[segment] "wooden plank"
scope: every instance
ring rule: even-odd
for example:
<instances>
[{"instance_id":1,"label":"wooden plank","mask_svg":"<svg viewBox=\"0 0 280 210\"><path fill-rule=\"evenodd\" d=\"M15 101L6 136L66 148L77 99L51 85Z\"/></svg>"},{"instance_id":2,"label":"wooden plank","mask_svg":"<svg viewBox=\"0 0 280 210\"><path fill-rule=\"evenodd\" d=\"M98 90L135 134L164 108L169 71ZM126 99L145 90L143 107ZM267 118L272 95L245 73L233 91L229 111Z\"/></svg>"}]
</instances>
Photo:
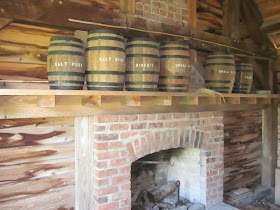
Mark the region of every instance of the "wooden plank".
<instances>
[{"instance_id":1,"label":"wooden plank","mask_svg":"<svg viewBox=\"0 0 280 210\"><path fill-rule=\"evenodd\" d=\"M43 145L32 146L20 147L15 147L3 149L1 149L0 156L0 166L5 166L18 164L38 161L49 160L59 159L66 158L72 158L74 155L74 145L71 141L70 143L59 144Z\"/></svg>"},{"instance_id":2,"label":"wooden plank","mask_svg":"<svg viewBox=\"0 0 280 210\"><path fill-rule=\"evenodd\" d=\"M12 19L4 18L1 17L0 20L0 31L2 29L13 21Z\"/></svg>"},{"instance_id":3,"label":"wooden plank","mask_svg":"<svg viewBox=\"0 0 280 210\"><path fill-rule=\"evenodd\" d=\"M125 106L140 106L141 104L141 96L123 96L122 99L122 104Z\"/></svg>"},{"instance_id":4,"label":"wooden plank","mask_svg":"<svg viewBox=\"0 0 280 210\"><path fill-rule=\"evenodd\" d=\"M280 205L280 169L276 169L275 186L275 204Z\"/></svg>"},{"instance_id":5,"label":"wooden plank","mask_svg":"<svg viewBox=\"0 0 280 210\"><path fill-rule=\"evenodd\" d=\"M172 104L172 96L160 96L156 97L153 97L153 101L155 105L166 106L171 106Z\"/></svg>"},{"instance_id":6,"label":"wooden plank","mask_svg":"<svg viewBox=\"0 0 280 210\"><path fill-rule=\"evenodd\" d=\"M277 105L273 103L271 105L267 105L267 107L263 109L262 124L262 135L263 142L262 146L263 150L262 165L262 185L264 185L268 187L273 187L275 183L275 170L277 166L277 134L278 116Z\"/></svg>"},{"instance_id":7,"label":"wooden plank","mask_svg":"<svg viewBox=\"0 0 280 210\"><path fill-rule=\"evenodd\" d=\"M94 138L93 129L94 125L94 121L93 117L76 117L75 120L75 209L94 209L94 200L93 196L94 188L94 170L93 172L94 158L93 146Z\"/></svg>"},{"instance_id":8,"label":"wooden plank","mask_svg":"<svg viewBox=\"0 0 280 210\"><path fill-rule=\"evenodd\" d=\"M198 97L196 96L188 96L184 97L180 97L178 98L177 96L178 103L184 105L194 105L198 104Z\"/></svg>"},{"instance_id":9,"label":"wooden plank","mask_svg":"<svg viewBox=\"0 0 280 210\"><path fill-rule=\"evenodd\" d=\"M42 209L49 209L55 207L57 208L55 209L69 209L74 208L75 193L75 189L74 186L70 186L63 188L59 189L55 189L52 191L44 193L40 193L35 195L4 202L0 202L0 208L3 209L38 209L39 206Z\"/></svg>"},{"instance_id":10,"label":"wooden plank","mask_svg":"<svg viewBox=\"0 0 280 210\"><path fill-rule=\"evenodd\" d=\"M100 95L96 95L92 96L82 96L82 105L88 107L101 106L102 102L102 96Z\"/></svg>"},{"instance_id":11,"label":"wooden plank","mask_svg":"<svg viewBox=\"0 0 280 210\"><path fill-rule=\"evenodd\" d=\"M74 142L74 131L73 127L64 127L59 127L36 128L31 129L25 128L1 129L0 132L0 137L1 139L0 144L0 148L20 147L25 146L45 145L50 144L56 144ZM28 122L28 119L25 120Z\"/></svg>"},{"instance_id":12,"label":"wooden plank","mask_svg":"<svg viewBox=\"0 0 280 210\"><path fill-rule=\"evenodd\" d=\"M240 0L224 0L223 2L222 0L223 10L223 33L224 35L236 40L238 40L240 36L239 30L240 20Z\"/></svg>"},{"instance_id":13,"label":"wooden plank","mask_svg":"<svg viewBox=\"0 0 280 210\"><path fill-rule=\"evenodd\" d=\"M81 106L81 101L80 96L56 96L56 107L52 108L42 108L37 106L37 96L2 96L0 102L0 119L27 118L50 117L59 117L82 116L108 114L112 114L155 113L180 112L203 111L217 111L234 110L253 109L257 109L263 107L260 105L249 105L245 104L235 105L224 105L222 104L218 106L216 104L192 105L187 106L178 104L172 104L172 106L154 106L152 102L151 97L147 97L141 96L141 106L126 106L121 104L122 96L114 96L104 97L102 100L102 107L87 107Z\"/></svg>"},{"instance_id":14,"label":"wooden plank","mask_svg":"<svg viewBox=\"0 0 280 210\"><path fill-rule=\"evenodd\" d=\"M55 96L53 95L46 95L44 96L37 96L37 105L40 107L55 107Z\"/></svg>"},{"instance_id":15,"label":"wooden plank","mask_svg":"<svg viewBox=\"0 0 280 210\"><path fill-rule=\"evenodd\" d=\"M224 100L225 100L224 103L227 104L240 104L240 97L230 97L232 98L225 97Z\"/></svg>"},{"instance_id":16,"label":"wooden plank","mask_svg":"<svg viewBox=\"0 0 280 210\"><path fill-rule=\"evenodd\" d=\"M75 174L73 173L65 173L67 174L63 174L55 176L49 177L45 177L37 179L25 181L16 182L12 183L4 184L0 186L1 190L0 191L0 200L1 202L16 198L28 196L50 191L53 189L62 188L70 185L74 185L75 183Z\"/></svg>"},{"instance_id":17,"label":"wooden plank","mask_svg":"<svg viewBox=\"0 0 280 210\"><path fill-rule=\"evenodd\" d=\"M135 13L135 0L120 0L120 11L126 14L129 14L134 15Z\"/></svg>"},{"instance_id":18,"label":"wooden plank","mask_svg":"<svg viewBox=\"0 0 280 210\"><path fill-rule=\"evenodd\" d=\"M10 182L20 182L28 180L41 178L46 177L51 177L55 175L58 175L68 173L74 173L75 169L74 165L74 158L71 158L67 159L63 159L47 161L43 161L39 162L23 164L18 165L6 166L0 167L0 184L1 182L0 190L2 185L2 184L6 184Z\"/></svg>"},{"instance_id":19,"label":"wooden plank","mask_svg":"<svg viewBox=\"0 0 280 210\"><path fill-rule=\"evenodd\" d=\"M196 30L197 22L197 4L196 0L189 0L188 2L187 0L188 10L188 25L190 29L192 34L195 34Z\"/></svg>"}]
</instances>

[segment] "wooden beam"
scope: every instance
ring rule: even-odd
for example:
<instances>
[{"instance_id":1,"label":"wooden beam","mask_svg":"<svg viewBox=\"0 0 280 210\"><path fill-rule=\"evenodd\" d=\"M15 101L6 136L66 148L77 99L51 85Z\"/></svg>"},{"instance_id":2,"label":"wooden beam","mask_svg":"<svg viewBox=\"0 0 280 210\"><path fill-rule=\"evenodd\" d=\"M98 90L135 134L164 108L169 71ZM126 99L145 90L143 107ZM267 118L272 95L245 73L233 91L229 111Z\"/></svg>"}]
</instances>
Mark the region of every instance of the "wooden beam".
<instances>
[{"instance_id":1,"label":"wooden beam","mask_svg":"<svg viewBox=\"0 0 280 210\"><path fill-rule=\"evenodd\" d=\"M56 102L55 99L55 95L45 95L43 96L38 96L37 99L37 103L39 107L55 107Z\"/></svg>"},{"instance_id":2,"label":"wooden beam","mask_svg":"<svg viewBox=\"0 0 280 210\"><path fill-rule=\"evenodd\" d=\"M277 145L278 137L277 139L278 127L278 107L276 103L272 103L271 105L268 105L263 109L262 114L262 177L261 175L262 185L269 187L274 187L275 181L275 170L277 166Z\"/></svg>"},{"instance_id":3,"label":"wooden beam","mask_svg":"<svg viewBox=\"0 0 280 210\"><path fill-rule=\"evenodd\" d=\"M4 18L0 17L0 31L2 29L13 21L12 19Z\"/></svg>"},{"instance_id":4,"label":"wooden beam","mask_svg":"<svg viewBox=\"0 0 280 210\"><path fill-rule=\"evenodd\" d=\"M192 34L195 34L197 25L197 0L189 0L187 1L188 9L188 25Z\"/></svg>"},{"instance_id":5,"label":"wooden beam","mask_svg":"<svg viewBox=\"0 0 280 210\"><path fill-rule=\"evenodd\" d=\"M135 13L135 0L120 0L120 11L126 14L129 14L134 15Z\"/></svg>"},{"instance_id":6,"label":"wooden beam","mask_svg":"<svg viewBox=\"0 0 280 210\"><path fill-rule=\"evenodd\" d=\"M94 200L93 196L94 192L94 186L93 182L94 176L93 166L94 164L93 143L94 137L93 130L94 126L93 117L84 116L86 117L76 117L74 126L75 132L75 209L79 210L88 209L94 209Z\"/></svg>"},{"instance_id":7,"label":"wooden beam","mask_svg":"<svg viewBox=\"0 0 280 210\"><path fill-rule=\"evenodd\" d=\"M223 33L224 35L233 39L238 40L240 37L239 27L240 23L240 0L224 0L223 2L222 0L223 12Z\"/></svg>"}]
</instances>

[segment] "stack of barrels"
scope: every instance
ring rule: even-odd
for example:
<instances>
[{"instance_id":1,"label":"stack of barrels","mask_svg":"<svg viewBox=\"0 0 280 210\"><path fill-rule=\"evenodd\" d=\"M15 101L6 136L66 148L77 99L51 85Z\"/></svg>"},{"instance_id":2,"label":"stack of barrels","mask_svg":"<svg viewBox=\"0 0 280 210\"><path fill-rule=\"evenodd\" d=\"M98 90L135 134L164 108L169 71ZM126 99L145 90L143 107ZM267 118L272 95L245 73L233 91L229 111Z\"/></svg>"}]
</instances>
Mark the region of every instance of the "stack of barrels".
<instances>
[{"instance_id":1,"label":"stack of barrels","mask_svg":"<svg viewBox=\"0 0 280 210\"><path fill-rule=\"evenodd\" d=\"M247 61L239 61L235 62L234 54L226 52L213 52L208 55L207 59L206 68L206 78L205 80L206 88L222 93L250 93L251 88L253 79L253 70L252 65Z\"/></svg>"},{"instance_id":2,"label":"stack of barrels","mask_svg":"<svg viewBox=\"0 0 280 210\"><path fill-rule=\"evenodd\" d=\"M104 29L101 29L88 32L87 44L86 51L81 40L73 37L51 37L48 54L48 78L51 89L70 90L79 90L83 89L85 76L88 90L111 91L120 91L124 90L131 91L152 91L175 92L187 92L190 81L190 58L189 47L186 42L173 41L165 42L160 44L149 38L131 38L126 41L123 36L113 31ZM206 88L222 93L249 93L251 88L253 75L252 66L249 62L243 61L238 61L235 65L235 59L233 54L225 52L214 52L208 54L206 66Z\"/></svg>"}]
</instances>

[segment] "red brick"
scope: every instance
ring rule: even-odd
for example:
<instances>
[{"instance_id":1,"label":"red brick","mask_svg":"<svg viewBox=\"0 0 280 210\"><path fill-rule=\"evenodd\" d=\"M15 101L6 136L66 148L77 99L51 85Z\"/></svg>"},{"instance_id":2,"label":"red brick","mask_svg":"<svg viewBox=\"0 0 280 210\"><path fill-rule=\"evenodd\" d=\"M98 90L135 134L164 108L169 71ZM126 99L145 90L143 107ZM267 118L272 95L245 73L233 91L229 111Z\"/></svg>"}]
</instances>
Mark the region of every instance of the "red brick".
<instances>
[{"instance_id":1,"label":"red brick","mask_svg":"<svg viewBox=\"0 0 280 210\"><path fill-rule=\"evenodd\" d=\"M191 121L179 121L178 127L190 127L191 125Z\"/></svg>"},{"instance_id":2,"label":"red brick","mask_svg":"<svg viewBox=\"0 0 280 210\"><path fill-rule=\"evenodd\" d=\"M100 123L116 122L118 122L119 118L119 116L117 115L108 115L104 116L96 116L95 121L95 122Z\"/></svg>"},{"instance_id":3,"label":"red brick","mask_svg":"<svg viewBox=\"0 0 280 210\"><path fill-rule=\"evenodd\" d=\"M165 114L158 114L157 117L158 120L171 120L172 118L172 114L168 113L163 113Z\"/></svg>"},{"instance_id":4,"label":"red brick","mask_svg":"<svg viewBox=\"0 0 280 210\"><path fill-rule=\"evenodd\" d=\"M186 9L182 9L181 11L182 15L188 16L186 15L188 15L188 11Z\"/></svg>"},{"instance_id":5,"label":"red brick","mask_svg":"<svg viewBox=\"0 0 280 210\"><path fill-rule=\"evenodd\" d=\"M131 197L131 192L129 191L122 191L124 192L120 192L112 195L112 200L115 201Z\"/></svg>"},{"instance_id":6,"label":"red brick","mask_svg":"<svg viewBox=\"0 0 280 210\"><path fill-rule=\"evenodd\" d=\"M94 130L100 132L101 131L105 131L106 130L106 126L96 126L98 125L94 126Z\"/></svg>"},{"instance_id":7,"label":"red brick","mask_svg":"<svg viewBox=\"0 0 280 210\"><path fill-rule=\"evenodd\" d=\"M143 10L143 4L141 2L137 2L135 7L137 11L138 10Z\"/></svg>"},{"instance_id":8,"label":"red brick","mask_svg":"<svg viewBox=\"0 0 280 210\"><path fill-rule=\"evenodd\" d=\"M123 142L116 141L118 142L110 142L110 149L118 149L123 147L123 145L124 147Z\"/></svg>"},{"instance_id":9,"label":"red brick","mask_svg":"<svg viewBox=\"0 0 280 210\"><path fill-rule=\"evenodd\" d=\"M177 9L173 6L168 6L168 11L175 12L177 12Z\"/></svg>"},{"instance_id":10,"label":"red brick","mask_svg":"<svg viewBox=\"0 0 280 210\"><path fill-rule=\"evenodd\" d=\"M96 177L101 178L114 175L118 174L118 169L109 169L107 170L99 170L101 171L97 170L95 171L95 175Z\"/></svg>"},{"instance_id":11,"label":"red brick","mask_svg":"<svg viewBox=\"0 0 280 210\"><path fill-rule=\"evenodd\" d=\"M117 158L119 157L119 151L112 151L108 152L96 153L96 156L97 160L104 160L108 159Z\"/></svg>"},{"instance_id":12,"label":"red brick","mask_svg":"<svg viewBox=\"0 0 280 210\"><path fill-rule=\"evenodd\" d=\"M136 156L131 142L126 145L127 146L127 150L129 153L131 162L134 162L136 160Z\"/></svg>"},{"instance_id":13,"label":"red brick","mask_svg":"<svg viewBox=\"0 0 280 210\"><path fill-rule=\"evenodd\" d=\"M155 14L159 14L159 9L157 8L152 8L152 13Z\"/></svg>"},{"instance_id":14,"label":"red brick","mask_svg":"<svg viewBox=\"0 0 280 210\"><path fill-rule=\"evenodd\" d=\"M120 173L130 173L131 171L131 166L129 166L131 165L120 168Z\"/></svg>"},{"instance_id":15,"label":"red brick","mask_svg":"<svg viewBox=\"0 0 280 210\"><path fill-rule=\"evenodd\" d=\"M143 157L143 155L142 148L138 139L137 139L135 140L134 141L134 147L136 151L135 152L138 159L142 157Z\"/></svg>"},{"instance_id":16,"label":"red brick","mask_svg":"<svg viewBox=\"0 0 280 210\"><path fill-rule=\"evenodd\" d=\"M95 210L112 210L120 208L119 207L119 202L115 202L113 203L112 203L104 205L95 205Z\"/></svg>"},{"instance_id":17,"label":"red brick","mask_svg":"<svg viewBox=\"0 0 280 210\"><path fill-rule=\"evenodd\" d=\"M106 177L105 179L95 179L95 182L96 186L101 186L108 185L109 181Z\"/></svg>"},{"instance_id":18,"label":"red brick","mask_svg":"<svg viewBox=\"0 0 280 210\"><path fill-rule=\"evenodd\" d=\"M113 167L125 165L129 164L128 163L128 162L126 158L120 158L122 159L117 159L111 160L110 165Z\"/></svg>"},{"instance_id":19,"label":"red brick","mask_svg":"<svg viewBox=\"0 0 280 210\"><path fill-rule=\"evenodd\" d=\"M131 127L132 130L139 129L146 129L147 127L147 123L135 123L137 124L132 124Z\"/></svg>"},{"instance_id":20,"label":"red brick","mask_svg":"<svg viewBox=\"0 0 280 210\"><path fill-rule=\"evenodd\" d=\"M98 196L102 196L118 192L118 187L116 186L108 186L110 187L100 188L102 189L95 188L95 190L94 190L96 195Z\"/></svg>"},{"instance_id":21,"label":"red brick","mask_svg":"<svg viewBox=\"0 0 280 210\"><path fill-rule=\"evenodd\" d=\"M208 118L212 117L213 113L211 112L200 112L200 117L203 118Z\"/></svg>"},{"instance_id":22,"label":"red brick","mask_svg":"<svg viewBox=\"0 0 280 210\"><path fill-rule=\"evenodd\" d=\"M94 142L94 148L97 150L108 150L108 143L106 142Z\"/></svg>"},{"instance_id":23,"label":"red brick","mask_svg":"<svg viewBox=\"0 0 280 210\"><path fill-rule=\"evenodd\" d=\"M132 189L131 188L131 183L129 183L131 182L127 183L121 185L121 190L124 191Z\"/></svg>"},{"instance_id":24,"label":"red brick","mask_svg":"<svg viewBox=\"0 0 280 210\"><path fill-rule=\"evenodd\" d=\"M98 169L102 169L107 168L108 164L107 165L107 161L95 161L95 165Z\"/></svg>"},{"instance_id":25,"label":"red brick","mask_svg":"<svg viewBox=\"0 0 280 210\"><path fill-rule=\"evenodd\" d=\"M144 156L148 154L149 154L148 146L147 145L146 138L144 137L141 138L141 143Z\"/></svg>"},{"instance_id":26,"label":"red brick","mask_svg":"<svg viewBox=\"0 0 280 210\"><path fill-rule=\"evenodd\" d=\"M144 11L143 14L144 17L149 19L153 19L153 14L150 12L148 12Z\"/></svg>"},{"instance_id":27,"label":"red brick","mask_svg":"<svg viewBox=\"0 0 280 210\"><path fill-rule=\"evenodd\" d=\"M156 150L154 140L154 136L151 134L150 133L147 137L147 141L148 140L150 145L151 153L154 153Z\"/></svg>"},{"instance_id":28,"label":"red brick","mask_svg":"<svg viewBox=\"0 0 280 210\"><path fill-rule=\"evenodd\" d=\"M98 204L104 204L108 202L108 197L106 196L102 197L95 197L94 201L95 200Z\"/></svg>"},{"instance_id":29,"label":"red brick","mask_svg":"<svg viewBox=\"0 0 280 210\"><path fill-rule=\"evenodd\" d=\"M182 16L179 14L175 14L175 19L180 20L182 20ZM181 23L181 22L180 21L180 23Z\"/></svg>"},{"instance_id":30,"label":"red brick","mask_svg":"<svg viewBox=\"0 0 280 210\"><path fill-rule=\"evenodd\" d=\"M178 121L175 121L171 122L165 122L165 127L168 128L175 128L179 126L179 122Z\"/></svg>"},{"instance_id":31,"label":"red brick","mask_svg":"<svg viewBox=\"0 0 280 210\"><path fill-rule=\"evenodd\" d=\"M188 18L188 16L183 15L182 18L183 22L187 24Z\"/></svg>"},{"instance_id":32,"label":"red brick","mask_svg":"<svg viewBox=\"0 0 280 210\"><path fill-rule=\"evenodd\" d=\"M135 13L135 15L143 16L143 10L136 10Z\"/></svg>"},{"instance_id":33,"label":"red brick","mask_svg":"<svg viewBox=\"0 0 280 210\"><path fill-rule=\"evenodd\" d=\"M164 10L160 10L160 15L162 16L166 16L167 14L168 13Z\"/></svg>"},{"instance_id":34,"label":"red brick","mask_svg":"<svg viewBox=\"0 0 280 210\"><path fill-rule=\"evenodd\" d=\"M129 182L130 182L130 176L131 178L130 174L128 174L126 175L120 176L112 178L112 183L113 185L118 184Z\"/></svg>"},{"instance_id":35,"label":"red brick","mask_svg":"<svg viewBox=\"0 0 280 210\"><path fill-rule=\"evenodd\" d=\"M121 115L120 118L120 122L133 122L138 120L138 115Z\"/></svg>"},{"instance_id":36,"label":"red brick","mask_svg":"<svg viewBox=\"0 0 280 210\"><path fill-rule=\"evenodd\" d=\"M144 11L147 12L151 12L151 6L149 5L144 5Z\"/></svg>"},{"instance_id":37,"label":"red brick","mask_svg":"<svg viewBox=\"0 0 280 210\"><path fill-rule=\"evenodd\" d=\"M216 192L215 194L207 195L207 200L213 200L217 198L218 196L218 194Z\"/></svg>"},{"instance_id":38,"label":"red brick","mask_svg":"<svg viewBox=\"0 0 280 210\"><path fill-rule=\"evenodd\" d=\"M167 10L167 7L165 3L160 3L160 4L159 8L163 10Z\"/></svg>"},{"instance_id":39,"label":"red brick","mask_svg":"<svg viewBox=\"0 0 280 210\"><path fill-rule=\"evenodd\" d=\"M119 138L118 134L96 134L95 137L98 141L103 141L114 140L118 140L118 136Z\"/></svg>"},{"instance_id":40,"label":"red brick","mask_svg":"<svg viewBox=\"0 0 280 210\"><path fill-rule=\"evenodd\" d=\"M183 119L187 117L186 113L174 113L173 115L173 119Z\"/></svg>"},{"instance_id":41,"label":"red brick","mask_svg":"<svg viewBox=\"0 0 280 210\"><path fill-rule=\"evenodd\" d=\"M151 0L142 0L140 1L144 4L151 4Z\"/></svg>"},{"instance_id":42,"label":"red brick","mask_svg":"<svg viewBox=\"0 0 280 210\"><path fill-rule=\"evenodd\" d=\"M123 139L127 139L138 134L139 133L135 131L133 132L124 132L120 134L120 138Z\"/></svg>"},{"instance_id":43,"label":"red brick","mask_svg":"<svg viewBox=\"0 0 280 210\"><path fill-rule=\"evenodd\" d=\"M161 145L162 147L161 142L161 137L160 132L156 132L158 133L155 133L155 141L156 151L160 151L161 149Z\"/></svg>"},{"instance_id":44,"label":"red brick","mask_svg":"<svg viewBox=\"0 0 280 210\"><path fill-rule=\"evenodd\" d=\"M162 128L163 124L164 123L150 123L149 125L149 129L158 128Z\"/></svg>"},{"instance_id":45,"label":"red brick","mask_svg":"<svg viewBox=\"0 0 280 210\"><path fill-rule=\"evenodd\" d=\"M139 121L144 121L155 120L156 116L155 114L140 114L139 117Z\"/></svg>"},{"instance_id":46,"label":"red brick","mask_svg":"<svg viewBox=\"0 0 280 210\"><path fill-rule=\"evenodd\" d=\"M153 7L158 8L160 7L160 3L158 2L153 1L152 4Z\"/></svg>"},{"instance_id":47,"label":"red brick","mask_svg":"<svg viewBox=\"0 0 280 210\"><path fill-rule=\"evenodd\" d=\"M120 203L121 208L122 207L127 207L125 206L130 207L131 202L131 198L127 198L129 199L122 200ZM130 209L131 208L127 209L130 210Z\"/></svg>"},{"instance_id":48,"label":"red brick","mask_svg":"<svg viewBox=\"0 0 280 210\"><path fill-rule=\"evenodd\" d=\"M128 124L114 124L110 126L110 130L112 131L121 130L128 130L128 126L129 128Z\"/></svg>"}]
</instances>

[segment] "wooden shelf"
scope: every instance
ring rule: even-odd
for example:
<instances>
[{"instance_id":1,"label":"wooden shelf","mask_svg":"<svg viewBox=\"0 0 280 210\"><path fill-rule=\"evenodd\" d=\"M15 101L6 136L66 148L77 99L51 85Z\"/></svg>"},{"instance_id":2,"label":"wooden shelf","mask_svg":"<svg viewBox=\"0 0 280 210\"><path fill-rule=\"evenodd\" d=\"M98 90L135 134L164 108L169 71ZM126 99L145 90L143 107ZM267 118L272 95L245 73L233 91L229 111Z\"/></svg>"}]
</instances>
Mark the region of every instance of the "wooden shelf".
<instances>
[{"instance_id":1,"label":"wooden shelf","mask_svg":"<svg viewBox=\"0 0 280 210\"><path fill-rule=\"evenodd\" d=\"M0 96L36 96L40 95L42 96L46 95L63 96L85 96L90 95L113 96L186 96L209 97L213 97L212 95L204 93L191 92L185 93L160 92L152 92L130 91L102 91L80 90L43 90L21 89L0 89ZM216 94L217 97L222 96L226 98L229 97L252 98L280 98L280 94L225 94Z\"/></svg>"},{"instance_id":2,"label":"wooden shelf","mask_svg":"<svg viewBox=\"0 0 280 210\"><path fill-rule=\"evenodd\" d=\"M241 110L248 109L260 109L264 106L280 99L280 95L238 94L220 94L212 95L203 93L186 93L152 92L113 91L100 91L78 90L35 90L13 89L0 89L0 119L26 118L47 117L79 116L113 114L129 114L152 113L183 112L216 111Z\"/></svg>"}]
</instances>

